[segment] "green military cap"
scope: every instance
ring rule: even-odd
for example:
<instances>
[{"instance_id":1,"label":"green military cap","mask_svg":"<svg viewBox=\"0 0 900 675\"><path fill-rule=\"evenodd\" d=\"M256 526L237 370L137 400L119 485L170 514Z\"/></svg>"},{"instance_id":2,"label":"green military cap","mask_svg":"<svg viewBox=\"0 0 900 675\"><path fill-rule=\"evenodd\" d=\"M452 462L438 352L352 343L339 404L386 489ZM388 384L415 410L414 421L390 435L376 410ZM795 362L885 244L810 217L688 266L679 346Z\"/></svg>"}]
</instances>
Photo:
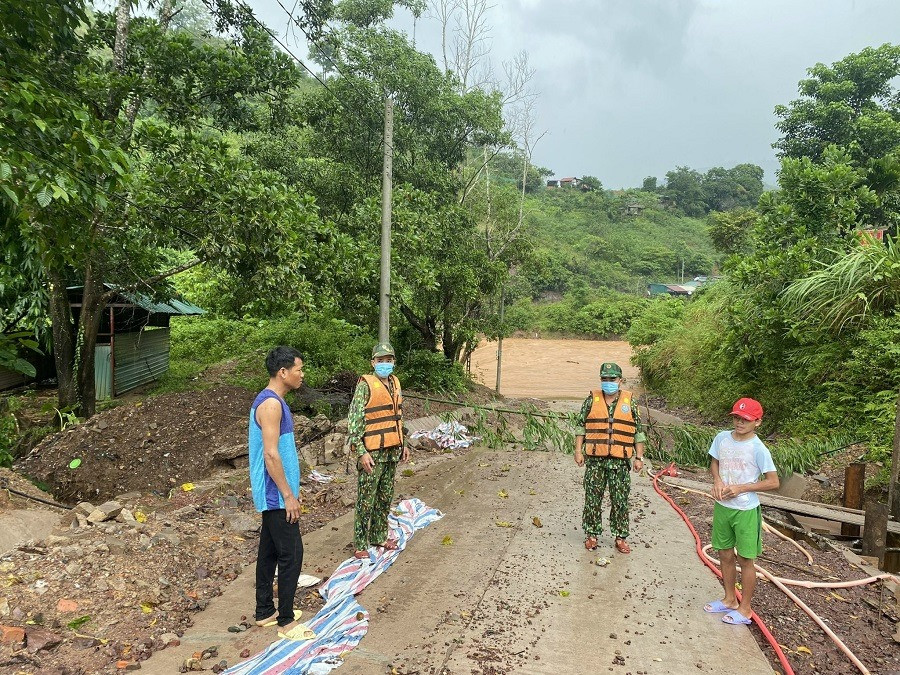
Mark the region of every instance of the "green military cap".
<instances>
[{"instance_id":1,"label":"green military cap","mask_svg":"<svg viewBox=\"0 0 900 675\"><path fill-rule=\"evenodd\" d=\"M394 350L391 344L387 342L383 342L376 345L373 350L372 359L380 356L395 356Z\"/></svg>"},{"instance_id":2,"label":"green military cap","mask_svg":"<svg viewBox=\"0 0 900 675\"><path fill-rule=\"evenodd\" d=\"M600 377L613 377L617 378L622 376L622 371L619 365L613 362L605 362L601 364L600 373Z\"/></svg>"}]
</instances>

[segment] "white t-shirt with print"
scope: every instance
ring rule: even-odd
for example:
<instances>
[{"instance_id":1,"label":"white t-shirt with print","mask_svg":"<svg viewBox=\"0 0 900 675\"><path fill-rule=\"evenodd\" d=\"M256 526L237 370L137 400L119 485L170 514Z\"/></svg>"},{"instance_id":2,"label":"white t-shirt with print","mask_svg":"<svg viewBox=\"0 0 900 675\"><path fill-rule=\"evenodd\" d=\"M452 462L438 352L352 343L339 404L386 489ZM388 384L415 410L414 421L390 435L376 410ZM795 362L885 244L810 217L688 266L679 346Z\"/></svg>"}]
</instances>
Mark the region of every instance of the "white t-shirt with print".
<instances>
[{"instance_id":1,"label":"white t-shirt with print","mask_svg":"<svg viewBox=\"0 0 900 675\"><path fill-rule=\"evenodd\" d=\"M719 461L719 475L725 485L734 485L758 482L761 475L776 470L770 451L756 435L747 440L741 441L735 440L730 429L716 434L708 454ZM760 505L759 498L755 492L747 492L730 499L717 501L722 505L736 510L751 510Z\"/></svg>"}]
</instances>

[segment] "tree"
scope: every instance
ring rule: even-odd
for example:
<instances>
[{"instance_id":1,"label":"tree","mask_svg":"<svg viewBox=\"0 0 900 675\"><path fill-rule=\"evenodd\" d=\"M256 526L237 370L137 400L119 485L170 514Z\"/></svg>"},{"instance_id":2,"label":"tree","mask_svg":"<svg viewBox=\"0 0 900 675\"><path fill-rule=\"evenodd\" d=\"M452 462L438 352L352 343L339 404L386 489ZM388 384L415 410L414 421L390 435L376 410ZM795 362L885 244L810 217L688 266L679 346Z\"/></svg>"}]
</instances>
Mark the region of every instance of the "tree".
<instances>
[{"instance_id":1,"label":"tree","mask_svg":"<svg viewBox=\"0 0 900 675\"><path fill-rule=\"evenodd\" d=\"M654 176L648 176L643 179L641 190L649 192L655 192L658 190L657 183L657 178Z\"/></svg>"},{"instance_id":2,"label":"tree","mask_svg":"<svg viewBox=\"0 0 900 675\"><path fill-rule=\"evenodd\" d=\"M758 215L755 211L747 209L736 209L731 211L710 213L707 221L709 233L715 247L719 252L730 254L739 253L748 250L751 234L757 224Z\"/></svg>"},{"instance_id":3,"label":"tree","mask_svg":"<svg viewBox=\"0 0 900 675\"><path fill-rule=\"evenodd\" d=\"M900 100L895 80L900 74L900 46L885 44L877 48L866 48L829 66L819 63L807 71L810 77L799 83L800 98L787 105L776 106L775 113L780 119L775 126L784 134L773 146L783 158L807 157L816 162L821 161L828 146L835 145L846 149L855 162L866 164L869 160L885 156L900 146Z\"/></svg>"},{"instance_id":4,"label":"tree","mask_svg":"<svg viewBox=\"0 0 900 675\"><path fill-rule=\"evenodd\" d=\"M702 177L702 189L708 210L715 211L725 211L736 208L750 208L755 207L763 191L763 184L762 180L764 173L761 167L750 164L741 164L729 169L718 167L712 168Z\"/></svg>"},{"instance_id":5,"label":"tree","mask_svg":"<svg viewBox=\"0 0 900 675\"><path fill-rule=\"evenodd\" d=\"M217 114L229 124L247 124L253 115L246 100L262 92L277 100L296 79L295 71L243 12L233 42L200 40L195 35L168 29L175 4L163 1L156 19L132 16L130 0L120 0L114 15L97 12L90 20L76 0L60 0L50 3L23 3L15 9L3 4L0 18L6 32L0 78L0 147L9 148L0 167L0 184L7 224L0 239L4 251L24 250L36 283L45 288L44 310L51 318L60 407L75 408L88 417L94 410L94 349L103 309L114 293L107 285L163 293L166 279L204 261L213 261L250 279L260 265L301 264L295 247L316 216L308 200L294 196L268 174L256 170L202 124L202 114ZM76 323L70 311L66 287L81 286L83 299ZM170 265L172 248L188 253L188 260Z\"/></svg>"},{"instance_id":6,"label":"tree","mask_svg":"<svg viewBox=\"0 0 900 675\"><path fill-rule=\"evenodd\" d=\"M700 173L685 166L680 166L666 174L667 182L665 192L674 199L675 203L686 215L693 216L704 215L708 210L705 193L702 186L703 178Z\"/></svg>"}]
</instances>

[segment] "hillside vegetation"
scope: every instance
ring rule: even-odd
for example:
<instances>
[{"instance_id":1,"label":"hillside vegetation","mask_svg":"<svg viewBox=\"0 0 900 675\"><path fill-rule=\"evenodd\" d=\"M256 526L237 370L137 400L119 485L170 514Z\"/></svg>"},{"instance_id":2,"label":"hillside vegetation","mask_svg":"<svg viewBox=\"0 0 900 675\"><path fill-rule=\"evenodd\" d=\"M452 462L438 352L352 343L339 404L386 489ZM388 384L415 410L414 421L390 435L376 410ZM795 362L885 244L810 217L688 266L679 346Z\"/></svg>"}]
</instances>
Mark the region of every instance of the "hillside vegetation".
<instances>
[{"instance_id":1,"label":"hillside vegetation","mask_svg":"<svg viewBox=\"0 0 900 675\"><path fill-rule=\"evenodd\" d=\"M740 395L759 399L767 411L762 432L813 436L846 432L868 447L868 457L882 468L874 483L887 483L900 387L900 254L895 239L900 218L900 97L896 84L900 71L900 46L885 45L864 50L829 66L820 64L809 70L810 78L800 83L801 99L777 108L781 165L778 190L763 194L755 210L720 215L714 222L717 246L726 255L723 280L700 292L689 304L671 303L657 305L634 323L629 333L645 382L677 403L694 406L713 418L721 418ZM893 501L894 512L900 515L900 498Z\"/></svg>"}]
</instances>

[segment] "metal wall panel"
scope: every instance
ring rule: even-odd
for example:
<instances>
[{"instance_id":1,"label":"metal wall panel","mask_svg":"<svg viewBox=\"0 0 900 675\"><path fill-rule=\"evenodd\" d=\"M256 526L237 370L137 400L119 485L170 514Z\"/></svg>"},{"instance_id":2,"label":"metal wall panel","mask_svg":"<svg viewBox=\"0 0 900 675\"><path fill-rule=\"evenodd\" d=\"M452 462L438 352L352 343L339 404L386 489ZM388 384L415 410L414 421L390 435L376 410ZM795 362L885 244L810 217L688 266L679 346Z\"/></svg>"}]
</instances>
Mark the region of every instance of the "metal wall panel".
<instances>
[{"instance_id":1,"label":"metal wall panel","mask_svg":"<svg viewBox=\"0 0 900 675\"><path fill-rule=\"evenodd\" d=\"M113 394L117 396L146 383L156 380L167 371L169 362L170 328L149 328L135 333L117 333L114 337L114 351L115 361Z\"/></svg>"},{"instance_id":2,"label":"metal wall panel","mask_svg":"<svg viewBox=\"0 0 900 675\"><path fill-rule=\"evenodd\" d=\"M110 398L112 394L111 350L109 345L95 345L95 363L94 367L95 375L95 400L105 400Z\"/></svg>"},{"instance_id":3,"label":"metal wall panel","mask_svg":"<svg viewBox=\"0 0 900 675\"><path fill-rule=\"evenodd\" d=\"M32 380L21 373L6 368L0 367L0 390L6 389L22 385Z\"/></svg>"}]
</instances>

